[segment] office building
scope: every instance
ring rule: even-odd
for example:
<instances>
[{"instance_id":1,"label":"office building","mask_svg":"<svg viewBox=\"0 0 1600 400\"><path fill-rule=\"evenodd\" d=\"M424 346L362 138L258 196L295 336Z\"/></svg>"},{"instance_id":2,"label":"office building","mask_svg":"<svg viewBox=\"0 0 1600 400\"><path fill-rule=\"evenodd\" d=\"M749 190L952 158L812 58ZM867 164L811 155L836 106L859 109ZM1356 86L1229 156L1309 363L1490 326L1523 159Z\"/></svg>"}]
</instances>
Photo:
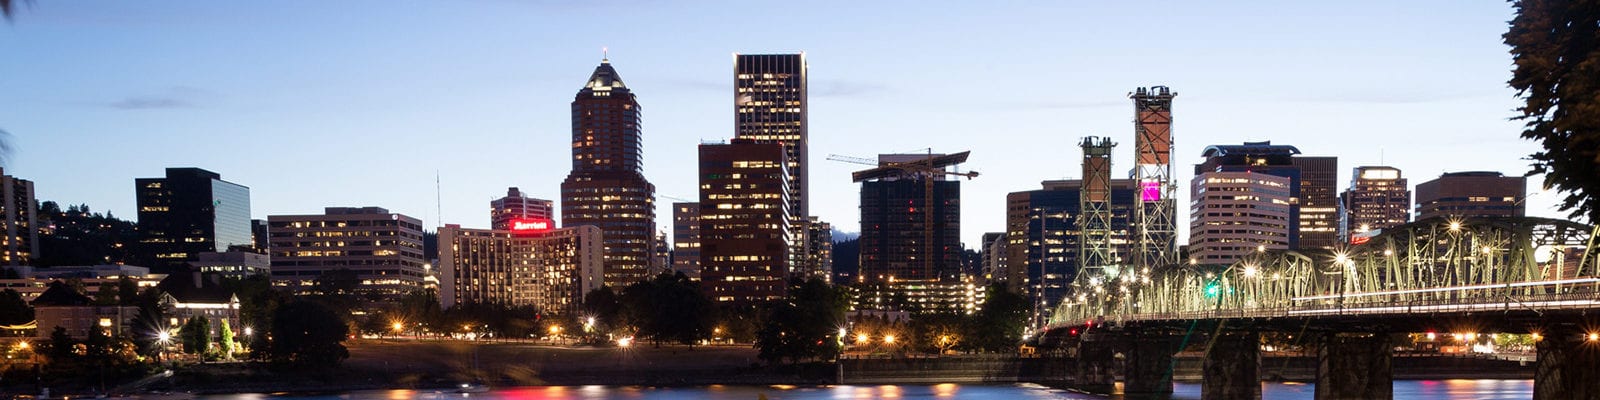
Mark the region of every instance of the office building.
<instances>
[{"instance_id":1,"label":"office building","mask_svg":"<svg viewBox=\"0 0 1600 400\"><path fill-rule=\"evenodd\" d=\"M654 186L647 181L642 173L641 118L640 104L608 60L603 60L571 103L572 151L572 170L561 185L561 218L564 226L595 226L601 229L604 243L605 265L604 281L613 286L620 287L650 278L655 235Z\"/></svg>"},{"instance_id":2,"label":"office building","mask_svg":"<svg viewBox=\"0 0 1600 400\"><path fill-rule=\"evenodd\" d=\"M1226 265L1267 250L1291 249L1294 216L1291 205L1291 190L1294 178L1260 172L1223 170L1198 173L1191 183L1191 225L1188 251L1191 263L1210 265Z\"/></svg>"},{"instance_id":3,"label":"office building","mask_svg":"<svg viewBox=\"0 0 1600 400\"><path fill-rule=\"evenodd\" d=\"M275 286L281 286L295 292L315 291L314 283L318 277L326 273L343 269L353 271L359 279L358 292L380 296L398 296L422 287L425 274L422 244L421 220L378 207L328 207L323 214L268 216L271 233L271 273Z\"/></svg>"},{"instance_id":4,"label":"office building","mask_svg":"<svg viewBox=\"0 0 1600 400\"><path fill-rule=\"evenodd\" d=\"M202 252L225 252L237 246L254 247L251 222L249 188L222 180L219 174L199 168L167 168L165 178L136 178L137 226L141 236L139 248L142 256L153 270L159 273L171 272L193 260Z\"/></svg>"},{"instance_id":5,"label":"office building","mask_svg":"<svg viewBox=\"0 0 1600 400\"><path fill-rule=\"evenodd\" d=\"M806 270L807 275L817 275L821 265L809 264L812 240L804 237L809 231L805 226L809 215L808 196L809 183L808 152L808 65L804 53L791 54L734 54L735 138L760 143L777 143L785 146L785 161L788 177L790 222L795 248L789 252L800 269Z\"/></svg>"},{"instance_id":6,"label":"office building","mask_svg":"<svg viewBox=\"0 0 1600 400\"><path fill-rule=\"evenodd\" d=\"M561 315L574 315L581 305L585 294L603 287L603 264L604 254L601 229L587 225L557 229L533 228L506 230L465 229L451 223L440 230L440 301L445 308L461 304L502 304L512 306L531 306L540 311Z\"/></svg>"},{"instance_id":7,"label":"office building","mask_svg":"<svg viewBox=\"0 0 1600 400\"><path fill-rule=\"evenodd\" d=\"M500 230L510 230L514 220L535 221L546 221L549 225L546 229L556 227L553 202L549 200L527 197L515 187L510 187L505 197L491 201L491 229Z\"/></svg>"},{"instance_id":8,"label":"office building","mask_svg":"<svg viewBox=\"0 0 1600 400\"><path fill-rule=\"evenodd\" d=\"M1526 216L1526 178L1519 176L1506 176L1498 172L1479 172L1448 172L1436 179L1421 183L1416 188L1417 221L1436 217L1451 218Z\"/></svg>"},{"instance_id":9,"label":"office building","mask_svg":"<svg viewBox=\"0 0 1600 400\"><path fill-rule=\"evenodd\" d=\"M1021 294L1020 285L1009 285L1005 260L1006 252L1005 247L1006 241L1004 232L987 232L982 235L980 242L980 271L981 277L980 284L986 286L997 283L1008 283L1008 289L1014 290Z\"/></svg>"},{"instance_id":10,"label":"office building","mask_svg":"<svg viewBox=\"0 0 1600 400\"><path fill-rule=\"evenodd\" d=\"M271 263L268 255L251 251L230 251L228 252L207 252L199 253L196 261L189 263L200 272L207 273L215 273L221 276L239 279L243 279L256 275L271 275Z\"/></svg>"},{"instance_id":11,"label":"office building","mask_svg":"<svg viewBox=\"0 0 1600 400\"><path fill-rule=\"evenodd\" d=\"M7 175L0 168L0 224L4 224L3 246L0 246L0 264L11 266L28 265L30 260L39 256L39 249L37 215L38 206L32 182Z\"/></svg>"},{"instance_id":12,"label":"office building","mask_svg":"<svg viewBox=\"0 0 1600 400\"><path fill-rule=\"evenodd\" d=\"M699 280L701 271L700 260L700 230L699 203L691 202L677 202L672 204L673 212L673 246L672 267L673 271L684 274L694 280Z\"/></svg>"},{"instance_id":13,"label":"office building","mask_svg":"<svg viewBox=\"0 0 1600 400\"><path fill-rule=\"evenodd\" d=\"M1341 207L1340 238L1351 244L1359 244L1356 235L1363 235L1407 223L1410 217L1411 193L1406 180L1399 169L1382 166L1363 166L1354 168L1351 182L1346 191L1341 194Z\"/></svg>"},{"instance_id":14,"label":"office building","mask_svg":"<svg viewBox=\"0 0 1600 400\"><path fill-rule=\"evenodd\" d=\"M1007 198L1006 232L1002 244L993 250L1005 252L1003 256L997 256L1004 265L993 269L999 270L1011 290L1026 294L1033 304L1031 326L1039 326L1068 293L1068 289L1082 269L1081 258L1084 237L1082 230L1082 202L1083 180L1054 180L1042 182L1042 189L1008 193ZM1139 201L1137 181L1129 179L1112 179L1109 183L1109 215L1110 253L1122 255L1135 254L1137 243L1133 229L1136 219L1135 208Z\"/></svg>"},{"instance_id":15,"label":"office building","mask_svg":"<svg viewBox=\"0 0 1600 400\"><path fill-rule=\"evenodd\" d=\"M793 247L788 181L785 160L785 146L777 143L760 143L736 139L727 144L702 144L699 148L701 275L704 287L715 301L749 304L781 299L786 293L787 278L798 271L790 252Z\"/></svg>"},{"instance_id":16,"label":"office building","mask_svg":"<svg viewBox=\"0 0 1600 400\"><path fill-rule=\"evenodd\" d=\"M254 247L253 251L260 253L265 254L269 251L270 243L269 231L267 221L259 219L252 219L251 224L252 242Z\"/></svg>"},{"instance_id":17,"label":"office building","mask_svg":"<svg viewBox=\"0 0 1600 400\"><path fill-rule=\"evenodd\" d=\"M802 263L802 271L807 279L815 278L831 283L833 272L832 264L833 250L833 244L832 227L830 223L821 220L815 216L808 216L806 224L807 232L804 239L808 241L807 246L806 259Z\"/></svg>"},{"instance_id":18,"label":"office building","mask_svg":"<svg viewBox=\"0 0 1600 400\"><path fill-rule=\"evenodd\" d=\"M1291 158L1291 163L1300 169L1298 224L1299 249L1321 249L1330 250L1344 242L1338 235L1339 219L1339 193L1337 189L1338 175L1337 157L1325 156L1296 156Z\"/></svg>"}]
</instances>

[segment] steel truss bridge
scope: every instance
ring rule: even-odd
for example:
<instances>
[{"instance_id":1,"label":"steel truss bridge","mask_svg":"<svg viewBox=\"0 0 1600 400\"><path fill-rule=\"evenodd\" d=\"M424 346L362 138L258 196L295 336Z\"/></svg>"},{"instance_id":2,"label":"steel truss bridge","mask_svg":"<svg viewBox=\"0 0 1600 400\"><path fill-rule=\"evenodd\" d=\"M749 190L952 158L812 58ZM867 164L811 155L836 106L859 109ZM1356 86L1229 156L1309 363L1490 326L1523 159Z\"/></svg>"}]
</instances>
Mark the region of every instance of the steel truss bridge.
<instances>
[{"instance_id":1,"label":"steel truss bridge","mask_svg":"<svg viewBox=\"0 0 1600 400\"><path fill-rule=\"evenodd\" d=\"M1320 254L1277 250L1260 251L1231 265L1176 265L1154 271L1130 271L1114 278L1079 282L1051 316L1048 329L1102 322L1117 324L1184 320L1345 317L1504 311L1542 313L1547 311L1600 309L1600 252L1596 252L1596 227L1563 220L1527 217L1434 218L1387 229L1364 243Z\"/></svg>"}]
</instances>

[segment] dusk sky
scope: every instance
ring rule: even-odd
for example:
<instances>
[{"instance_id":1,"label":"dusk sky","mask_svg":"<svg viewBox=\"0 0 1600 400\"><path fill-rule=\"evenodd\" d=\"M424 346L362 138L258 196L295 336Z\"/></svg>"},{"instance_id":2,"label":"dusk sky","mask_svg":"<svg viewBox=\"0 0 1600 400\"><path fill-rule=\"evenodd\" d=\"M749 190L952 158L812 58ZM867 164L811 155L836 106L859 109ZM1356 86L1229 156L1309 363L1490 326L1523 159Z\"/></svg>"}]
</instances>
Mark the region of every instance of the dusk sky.
<instances>
[{"instance_id":1,"label":"dusk sky","mask_svg":"<svg viewBox=\"0 0 1600 400\"><path fill-rule=\"evenodd\" d=\"M1187 225L1187 183L1205 145L1265 140L1298 146L1305 154L1339 156L1341 191L1355 166L1387 164L1402 169L1413 186L1448 171L1485 170L1521 175L1536 144L1518 138L1520 124L1508 120L1519 101L1506 85L1512 61L1500 38L1513 11L1503 1L1192 2L817 2L475 1L415 2L35 1L0 26L0 128L11 133L5 173L34 181L40 201L81 204L134 219L134 178L161 176L165 167L200 166L251 189L254 216L318 213L326 206L379 206L437 223L488 226L488 201L515 185L534 197L559 199L559 184L570 170L570 102L609 46L611 62L642 103L645 174L658 188L658 226L670 231L670 197L696 199L696 145L733 136L732 53L806 52L810 63L810 210L843 231L858 231L858 187L848 176L858 166L825 160L830 153L869 158L879 153L973 151L964 169L983 173L963 186L963 237L971 248L984 232L1003 231L1005 193L1039 188L1039 181L1079 176L1079 137L1112 136L1117 175L1132 168L1132 105L1125 95L1138 86L1166 85L1174 89L1175 170L1182 185L1180 225ZM1555 216L1556 193L1531 197L1531 215ZM436 204L435 172L443 188Z\"/></svg>"}]
</instances>

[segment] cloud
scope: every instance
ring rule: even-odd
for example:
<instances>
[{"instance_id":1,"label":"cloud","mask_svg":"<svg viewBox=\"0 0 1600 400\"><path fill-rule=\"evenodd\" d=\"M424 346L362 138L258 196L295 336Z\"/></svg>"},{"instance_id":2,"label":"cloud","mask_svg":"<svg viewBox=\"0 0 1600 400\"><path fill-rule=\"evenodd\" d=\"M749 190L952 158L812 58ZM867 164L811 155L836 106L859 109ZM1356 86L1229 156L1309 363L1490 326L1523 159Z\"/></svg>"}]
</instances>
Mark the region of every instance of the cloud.
<instances>
[{"instance_id":1,"label":"cloud","mask_svg":"<svg viewBox=\"0 0 1600 400\"><path fill-rule=\"evenodd\" d=\"M141 110L187 108L198 107L194 100L210 95L205 90L187 86L173 86L158 94L145 94L129 96L120 100L101 104L109 108L121 110Z\"/></svg>"}]
</instances>

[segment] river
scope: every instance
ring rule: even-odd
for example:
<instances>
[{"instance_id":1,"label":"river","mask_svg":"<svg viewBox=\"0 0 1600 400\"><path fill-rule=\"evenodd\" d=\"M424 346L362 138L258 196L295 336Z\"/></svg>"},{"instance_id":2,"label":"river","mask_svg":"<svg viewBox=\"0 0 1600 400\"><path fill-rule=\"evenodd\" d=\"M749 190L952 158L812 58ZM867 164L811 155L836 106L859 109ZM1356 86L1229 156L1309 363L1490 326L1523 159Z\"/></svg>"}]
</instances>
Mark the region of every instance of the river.
<instances>
[{"instance_id":1,"label":"river","mask_svg":"<svg viewBox=\"0 0 1600 400\"><path fill-rule=\"evenodd\" d=\"M601 399L680 400L698 399L719 400L787 399L800 400L871 399L999 399L1014 400L1037 399L1106 399L1106 397L1081 394L1034 385L972 385L941 384L937 385L745 386L661 387L559 386L503 388L480 393L459 394L448 391L424 390L391 390L363 391L334 394L292 396L261 394L237 394L200 396L206 400L260 400L281 398L299 400L503 399L512 400L584 400ZM1418 380L1396 381L1394 398L1419 400L1510 399L1528 399L1532 397L1533 381L1474 379L1470 380ZM1313 398L1313 385L1303 383L1269 383L1264 385L1263 398L1269 400L1308 400ZM1200 386L1193 383L1178 383L1175 388L1174 399L1200 399Z\"/></svg>"}]
</instances>

